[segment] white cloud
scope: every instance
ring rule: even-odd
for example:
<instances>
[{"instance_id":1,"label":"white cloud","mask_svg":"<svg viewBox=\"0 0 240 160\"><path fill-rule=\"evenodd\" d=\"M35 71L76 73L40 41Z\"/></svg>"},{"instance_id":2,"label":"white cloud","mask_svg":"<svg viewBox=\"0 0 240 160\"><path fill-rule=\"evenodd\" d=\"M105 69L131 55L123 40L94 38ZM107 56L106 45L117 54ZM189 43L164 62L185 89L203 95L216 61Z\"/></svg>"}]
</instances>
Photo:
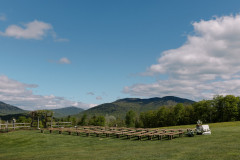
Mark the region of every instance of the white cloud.
<instances>
[{"instance_id":1,"label":"white cloud","mask_svg":"<svg viewBox=\"0 0 240 160\"><path fill-rule=\"evenodd\" d=\"M42 96L44 95L35 95L32 91L31 89L39 87L37 85L31 84L27 84L16 81L11 79L6 76L2 75L1 77L0 75L0 101L2 101L9 104L17 106L23 109L30 110L43 109L47 109L60 108L65 107L74 106L86 109L97 105L95 104L86 104L81 102L77 102L68 100L63 97L60 97L52 95Z\"/></svg>"},{"instance_id":2,"label":"white cloud","mask_svg":"<svg viewBox=\"0 0 240 160\"><path fill-rule=\"evenodd\" d=\"M29 23L22 25L24 26L23 28L19 26L15 25L9 25L5 31L6 32L0 32L0 35L11 37L13 37L17 39L34 39L39 40L43 38L47 33L47 31L51 30L52 28L51 24L50 24L43 22L35 20L33 22L29 22Z\"/></svg>"},{"instance_id":3,"label":"white cloud","mask_svg":"<svg viewBox=\"0 0 240 160\"><path fill-rule=\"evenodd\" d=\"M64 57L62 58L58 61L58 63L63 64L70 64L71 62L68 58Z\"/></svg>"},{"instance_id":4,"label":"white cloud","mask_svg":"<svg viewBox=\"0 0 240 160\"><path fill-rule=\"evenodd\" d=\"M6 20L6 16L4 14L0 14L0 21L5 21Z\"/></svg>"},{"instance_id":5,"label":"white cloud","mask_svg":"<svg viewBox=\"0 0 240 160\"><path fill-rule=\"evenodd\" d=\"M36 20L33 21L28 23L26 23L21 26L16 25L12 25L8 26L4 32L1 32L0 30L0 34L1 36L12 37L18 39L29 39L42 40L45 36L50 35L56 43L57 42L68 42L69 40L65 38L59 38L55 32L51 24ZM0 20L4 20L7 18L3 15L0 15Z\"/></svg>"},{"instance_id":6,"label":"white cloud","mask_svg":"<svg viewBox=\"0 0 240 160\"><path fill-rule=\"evenodd\" d=\"M186 43L178 48L164 51L159 59L157 64L151 65L143 75L153 76L158 75L169 77L165 80L160 80L151 84L137 84L124 88L124 92L137 96L158 96L173 95L195 99L210 98L215 94L231 94L240 95L240 89L239 91L240 83L239 77L240 71L240 65L239 61L240 57L240 15L230 16L216 17L213 19L207 21L203 20L193 23L194 31L195 35L189 35Z\"/></svg>"}]
</instances>

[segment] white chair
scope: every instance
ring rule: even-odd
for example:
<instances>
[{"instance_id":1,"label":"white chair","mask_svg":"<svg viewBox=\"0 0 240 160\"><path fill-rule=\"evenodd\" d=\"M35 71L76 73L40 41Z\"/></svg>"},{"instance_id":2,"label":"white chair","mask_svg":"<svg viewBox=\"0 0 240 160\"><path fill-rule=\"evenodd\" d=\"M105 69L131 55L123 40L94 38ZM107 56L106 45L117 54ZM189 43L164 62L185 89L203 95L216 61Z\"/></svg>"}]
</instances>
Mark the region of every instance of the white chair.
<instances>
[{"instance_id":1,"label":"white chair","mask_svg":"<svg viewBox=\"0 0 240 160\"><path fill-rule=\"evenodd\" d=\"M209 125L202 125L203 131L203 133L201 134L206 135L211 135L211 130L209 129Z\"/></svg>"}]
</instances>

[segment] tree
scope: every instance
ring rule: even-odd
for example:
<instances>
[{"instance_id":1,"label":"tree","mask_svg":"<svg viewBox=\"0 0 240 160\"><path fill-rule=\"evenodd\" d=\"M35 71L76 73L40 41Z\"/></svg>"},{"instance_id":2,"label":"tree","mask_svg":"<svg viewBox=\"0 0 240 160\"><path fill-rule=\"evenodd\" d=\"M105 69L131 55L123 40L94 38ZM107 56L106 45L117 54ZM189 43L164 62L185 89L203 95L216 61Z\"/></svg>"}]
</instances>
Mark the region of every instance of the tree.
<instances>
[{"instance_id":1,"label":"tree","mask_svg":"<svg viewBox=\"0 0 240 160\"><path fill-rule=\"evenodd\" d=\"M155 111L150 111L152 110L146 112L142 112L140 115L140 120L143 125L143 127L148 128L156 127L157 125L157 121L156 116L157 112Z\"/></svg>"},{"instance_id":2,"label":"tree","mask_svg":"<svg viewBox=\"0 0 240 160\"><path fill-rule=\"evenodd\" d=\"M112 126L116 126L116 117L111 115L108 115L108 113L105 117L106 121L106 125L109 126L114 127Z\"/></svg>"},{"instance_id":3,"label":"tree","mask_svg":"<svg viewBox=\"0 0 240 160\"><path fill-rule=\"evenodd\" d=\"M133 110L131 110L126 113L125 122L127 127L134 127L135 126L135 122L136 114Z\"/></svg>"},{"instance_id":4,"label":"tree","mask_svg":"<svg viewBox=\"0 0 240 160\"><path fill-rule=\"evenodd\" d=\"M105 126L105 121L106 121L104 116L98 116L95 122L95 125L98 126Z\"/></svg>"},{"instance_id":5,"label":"tree","mask_svg":"<svg viewBox=\"0 0 240 160\"><path fill-rule=\"evenodd\" d=\"M217 95L219 96L215 96L213 100L213 105L216 109L216 121L222 121L220 122L229 121L233 121L238 119L239 113L239 97L236 97L232 95L228 95L224 97L225 96L221 96Z\"/></svg>"},{"instance_id":6,"label":"tree","mask_svg":"<svg viewBox=\"0 0 240 160\"><path fill-rule=\"evenodd\" d=\"M174 105L173 111L174 109L174 113L175 117L174 115L174 120L177 125L183 124L184 116L184 108L183 104L180 103L178 104L175 106Z\"/></svg>"},{"instance_id":7,"label":"tree","mask_svg":"<svg viewBox=\"0 0 240 160\"><path fill-rule=\"evenodd\" d=\"M157 122L157 126L155 127L160 127L167 126L167 122L166 122L168 114L168 109L167 108L163 106L163 107L160 108L157 112L156 116Z\"/></svg>"},{"instance_id":8,"label":"tree","mask_svg":"<svg viewBox=\"0 0 240 160\"><path fill-rule=\"evenodd\" d=\"M84 114L81 118L79 122L78 121L78 125L84 126L87 125L87 114Z\"/></svg>"},{"instance_id":9,"label":"tree","mask_svg":"<svg viewBox=\"0 0 240 160\"><path fill-rule=\"evenodd\" d=\"M89 121L89 125L100 126L105 126L105 117L103 116L98 116L98 117L94 115Z\"/></svg>"},{"instance_id":10,"label":"tree","mask_svg":"<svg viewBox=\"0 0 240 160\"><path fill-rule=\"evenodd\" d=\"M195 116L195 119L196 117L195 121L198 120L200 120L204 122L212 122L213 110L214 109L212 103L213 105L213 101L211 100L204 100L200 101L196 103L193 104Z\"/></svg>"},{"instance_id":11,"label":"tree","mask_svg":"<svg viewBox=\"0 0 240 160\"><path fill-rule=\"evenodd\" d=\"M215 121L215 122L219 122L220 120L220 122L224 121L223 119L224 113L224 109L223 98L225 98L221 95L218 95L214 97L212 103L213 101L213 105L216 110Z\"/></svg>"},{"instance_id":12,"label":"tree","mask_svg":"<svg viewBox=\"0 0 240 160\"><path fill-rule=\"evenodd\" d=\"M189 105L185 106L183 119L183 123L184 125L189 124L197 123L196 122L197 120L194 115L194 109L192 105Z\"/></svg>"},{"instance_id":13,"label":"tree","mask_svg":"<svg viewBox=\"0 0 240 160\"><path fill-rule=\"evenodd\" d=\"M70 120L73 126L76 126L77 124L77 122L76 117L71 117Z\"/></svg>"},{"instance_id":14,"label":"tree","mask_svg":"<svg viewBox=\"0 0 240 160\"><path fill-rule=\"evenodd\" d=\"M233 121L237 120L238 114L238 110L239 98L232 95L228 95L224 97L223 100L224 107L223 110L224 114L223 115L223 121Z\"/></svg>"},{"instance_id":15,"label":"tree","mask_svg":"<svg viewBox=\"0 0 240 160\"><path fill-rule=\"evenodd\" d=\"M18 123L26 123L27 119L25 116L20 116L17 120Z\"/></svg>"}]
</instances>

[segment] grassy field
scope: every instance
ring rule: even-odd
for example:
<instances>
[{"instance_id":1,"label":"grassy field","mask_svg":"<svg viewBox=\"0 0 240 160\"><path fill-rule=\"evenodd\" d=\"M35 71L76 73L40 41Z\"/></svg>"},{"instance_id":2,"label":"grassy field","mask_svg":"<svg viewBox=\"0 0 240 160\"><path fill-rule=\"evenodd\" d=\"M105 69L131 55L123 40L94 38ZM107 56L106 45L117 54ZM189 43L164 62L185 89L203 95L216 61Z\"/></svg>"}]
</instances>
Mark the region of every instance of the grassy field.
<instances>
[{"instance_id":1,"label":"grassy field","mask_svg":"<svg viewBox=\"0 0 240 160\"><path fill-rule=\"evenodd\" d=\"M172 140L153 140L151 141L147 140L139 141L135 139L128 140L123 138L118 139L113 137L108 138L91 136L91 137L78 136L74 135L65 135L67 134L60 135L56 133L51 134L47 133L43 134L36 130L28 131L18 131L6 133L0 133L0 160L28 160L32 159L37 160L50 160L54 159L63 160L74 160L78 159L85 160L98 160L103 159L107 160L124 159L135 160L144 159L170 159L183 160L187 159L202 160L210 159L225 160L240 160L240 122L229 122L225 123L221 123L209 124L213 134L209 136L197 135L193 137L188 137L176 138ZM173 128L183 128L196 127L193 125L191 126L182 126L170 127Z\"/></svg>"}]
</instances>

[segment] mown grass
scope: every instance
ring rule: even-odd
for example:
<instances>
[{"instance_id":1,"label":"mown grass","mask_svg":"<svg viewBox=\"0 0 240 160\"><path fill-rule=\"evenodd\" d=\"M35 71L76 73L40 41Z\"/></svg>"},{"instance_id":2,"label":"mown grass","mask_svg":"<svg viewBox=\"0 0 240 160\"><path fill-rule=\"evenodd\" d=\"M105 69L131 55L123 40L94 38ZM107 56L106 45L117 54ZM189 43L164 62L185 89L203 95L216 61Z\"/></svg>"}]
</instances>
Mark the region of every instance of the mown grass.
<instances>
[{"instance_id":1,"label":"mown grass","mask_svg":"<svg viewBox=\"0 0 240 160\"><path fill-rule=\"evenodd\" d=\"M0 133L0 160L28 160L32 159L37 160L50 160L54 159L63 160L79 159L84 160L97 160L104 159L108 160L123 159L135 160L144 159L176 159L183 160L187 159L204 160L208 159L231 160L240 160L240 122L228 122L226 123L221 123L209 124L213 134L209 136L197 135L193 137L188 137L176 138L172 140L153 140L151 141L147 140L139 141L135 139L128 140L123 138L118 139L113 137L108 138L91 136L90 137L71 135L65 135L67 134L60 135L56 133L51 134L47 133L43 134L36 130L28 131L18 131L6 133ZM169 127L172 128L195 128L193 124L188 126L183 126Z\"/></svg>"}]
</instances>

